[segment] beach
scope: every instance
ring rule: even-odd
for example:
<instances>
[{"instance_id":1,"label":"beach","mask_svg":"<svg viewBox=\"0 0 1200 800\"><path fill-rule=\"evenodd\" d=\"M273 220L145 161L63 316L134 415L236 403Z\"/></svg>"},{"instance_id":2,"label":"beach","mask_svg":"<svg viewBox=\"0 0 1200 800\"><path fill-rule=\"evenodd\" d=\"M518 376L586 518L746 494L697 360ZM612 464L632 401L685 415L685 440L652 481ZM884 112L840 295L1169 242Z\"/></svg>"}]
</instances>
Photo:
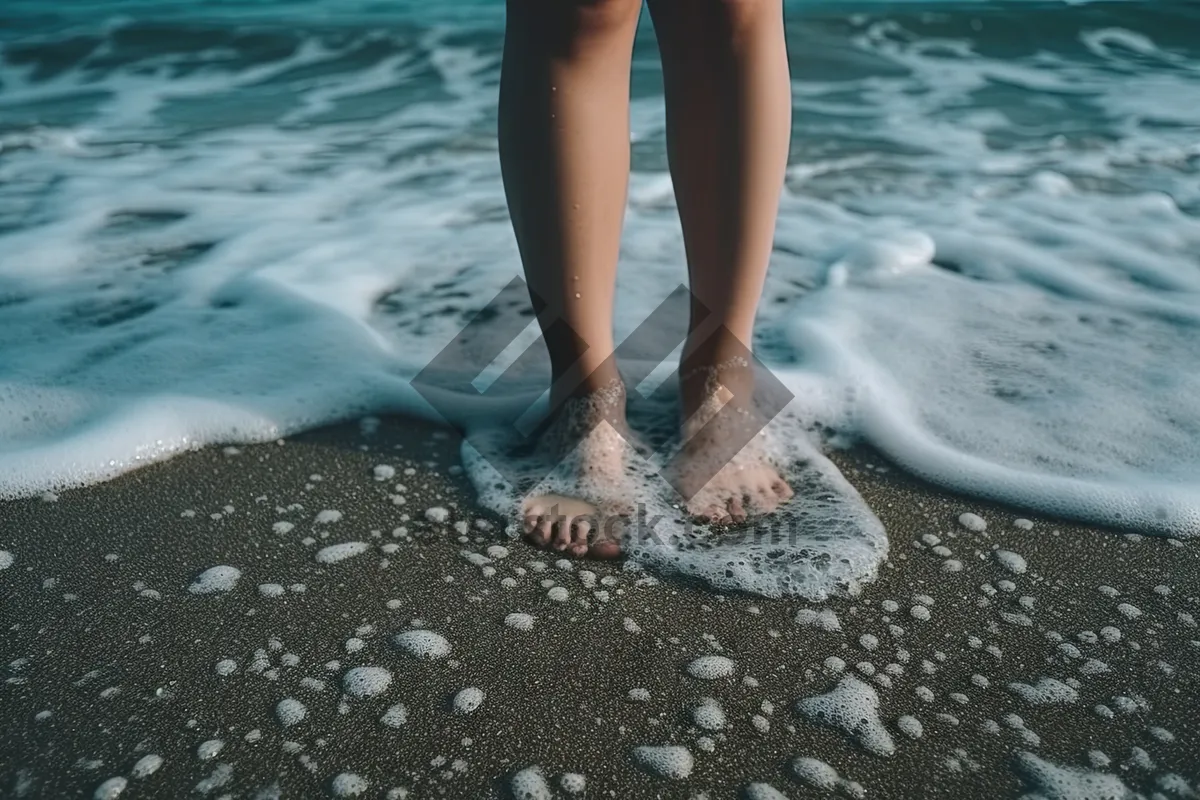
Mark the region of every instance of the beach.
<instances>
[{"instance_id":1,"label":"beach","mask_svg":"<svg viewBox=\"0 0 1200 800\"><path fill-rule=\"evenodd\" d=\"M460 467L456 436L427 423L391 416L377 424L345 423L274 443L200 450L92 487L3 504L0 545L12 558L0 575L6 664L0 720L0 794L6 797L90 797L110 778L126 779L121 797L457 797L568 796L561 775L583 776L586 797L778 797L752 784L766 783L784 796L947 797L1101 797L1112 788L1094 770L1145 796L1190 797L1200 786L1200 629L1200 553L1194 543L1089 529L945 494L906 477L865 450L834 453L835 461L886 527L891 551L877 578L857 595L819 602L726 594L624 562L565 561L506 536L504 521L478 509ZM803 701L841 687L876 695L879 708L843 730L805 713ZM407 630L432 630L450 644L415 655L394 637ZM819 789L827 771L794 772L796 758L817 759L838 772L834 790ZM643 746L686 747L690 761L648 758ZM381 667L391 678L368 681L346 679L355 667ZM705 671L695 660L715 654L733 663ZM958 517L977 514L987 529L970 531ZM554 794L539 796L533 766Z\"/></svg>"}]
</instances>

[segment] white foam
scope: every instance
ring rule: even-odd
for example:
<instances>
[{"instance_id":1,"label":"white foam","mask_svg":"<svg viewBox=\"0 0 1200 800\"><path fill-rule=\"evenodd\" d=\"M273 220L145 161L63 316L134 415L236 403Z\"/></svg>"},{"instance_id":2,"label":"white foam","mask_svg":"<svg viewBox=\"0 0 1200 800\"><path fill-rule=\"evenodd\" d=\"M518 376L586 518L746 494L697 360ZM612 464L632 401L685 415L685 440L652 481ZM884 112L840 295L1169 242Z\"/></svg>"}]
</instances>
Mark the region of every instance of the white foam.
<instances>
[{"instance_id":1,"label":"white foam","mask_svg":"<svg viewBox=\"0 0 1200 800\"><path fill-rule=\"evenodd\" d=\"M467 687L457 692L452 699L451 706L455 713L464 715L473 713L481 707L485 698L485 693L477 687Z\"/></svg>"},{"instance_id":2,"label":"white foam","mask_svg":"<svg viewBox=\"0 0 1200 800\"><path fill-rule=\"evenodd\" d=\"M442 635L432 631L420 629L413 629L396 634L393 638L394 644L414 657L425 660L434 660L444 658L449 655L452 649L451 643Z\"/></svg>"},{"instance_id":3,"label":"white foam","mask_svg":"<svg viewBox=\"0 0 1200 800\"><path fill-rule=\"evenodd\" d=\"M563 791L570 795L582 795L586 789L586 777L578 773L565 773L560 776L559 784Z\"/></svg>"},{"instance_id":4,"label":"white foam","mask_svg":"<svg viewBox=\"0 0 1200 800\"><path fill-rule=\"evenodd\" d=\"M1027 569L1027 564L1024 558L1020 554L1006 550L998 550L994 552L994 556L997 562L1006 569L1015 574L1024 574Z\"/></svg>"},{"instance_id":5,"label":"white foam","mask_svg":"<svg viewBox=\"0 0 1200 800\"><path fill-rule=\"evenodd\" d=\"M1078 698L1078 690L1052 677L1043 677L1034 685L1018 682L1009 683L1008 688L1027 702L1038 705L1065 703L1074 703Z\"/></svg>"},{"instance_id":6,"label":"white foam","mask_svg":"<svg viewBox=\"0 0 1200 800\"><path fill-rule=\"evenodd\" d=\"M735 662L724 656L710 654L696 658L687 665L687 672L693 677L704 680L714 680L731 677L734 673L736 666Z\"/></svg>"},{"instance_id":7,"label":"white foam","mask_svg":"<svg viewBox=\"0 0 1200 800\"><path fill-rule=\"evenodd\" d=\"M319 524L330 524L338 522L343 518L343 513L339 510L327 509L319 512L314 519L314 523Z\"/></svg>"},{"instance_id":8,"label":"white foam","mask_svg":"<svg viewBox=\"0 0 1200 800\"><path fill-rule=\"evenodd\" d=\"M710 731L717 731L726 727L727 721L725 713L716 699L708 697L702 699L692 710L692 718L697 727Z\"/></svg>"},{"instance_id":9,"label":"white foam","mask_svg":"<svg viewBox=\"0 0 1200 800\"><path fill-rule=\"evenodd\" d=\"M397 728L401 727L407 723L408 715L407 708L402 704L395 704L388 709L380 719L380 723L388 727Z\"/></svg>"},{"instance_id":10,"label":"white foam","mask_svg":"<svg viewBox=\"0 0 1200 800\"><path fill-rule=\"evenodd\" d=\"M506 615L504 621L508 627L524 632L528 632L533 630L535 622L535 618L529 614L517 612Z\"/></svg>"},{"instance_id":11,"label":"white foam","mask_svg":"<svg viewBox=\"0 0 1200 800\"><path fill-rule=\"evenodd\" d=\"M515 773L510 780L510 788L515 800L552 800L553 794L539 766L530 766Z\"/></svg>"},{"instance_id":12,"label":"white foam","mask_svg":"<svg viewBox=\"0 0 1200 800\"><path fill-rule=\"evenodd\" d=\"M208 761L213 759L221 752L224 747L225 741L218 739L213 739L202 742L197 748L197 758L202 761Z\"/></svg>"},{"instance_id":13,"label":"white foam","mask_svg":"<svg viewBox=\"0 0 1200 800\"><path fill-rule=\"evenodd\" d=\"M315 559L318 563L329 564L337 563L361 554L370 549L370 544L359 541L341 543L324 547L316 553Z\"/></svg>"},{"instance_id":14,"label":"white foam","mask_svg":"<svg viewBox=\"0 0 1200 800\"><path fill-rule=\"evenodd\" d=\"M188 587L188 591L194 594L226 593L234 589L241 575L240 569L226 565L219 565L210 568L201 573Z\"/></svg>"},{"instance_id":15,"label":"white foam","mask_svg":"<svg viewBox=\"0 0 1200 800\"><path fill-rule=\"evenodd\" d=\"M387 690L392 681L392 675L390 671L381 667L367 666L360 666L349 669L343 677L343 688L348 695L360 698L372 697L381 694Z\"/></svg>"},{"instance_id":16,"label":"white foam","mask_svg":"<svg viewBox=\"0 0 1200 800\"><path fill-rule=\"evenodd\" d=\"M307 715L307 709L305 705L297 699L288 697L283 699L276 705L275 710L276 716L282 726L289 727L296 725L305 719Z\"/></svg>"},{"instance_id":17,"label":"white foam","mask_svg":"<svg viewBox=\"0 0 1200 800\"><path fill-rule=\"evenodd\" d=\"M847 675L828 693L799 700L796 705L798 711L813 721L839 729L859 743L862 747L875 754L888 756L895 752L895 745L880 717L878 696L874 688L851 675Z\"/></svg>"},{"instance_id":18,"label":"white foam","mask_svg":"<svg viewBox=\"0 0 1200 800\"><path fill-rule=\"evenodd\" d=\"M93 796L94 800L116 800L124 791L127 786L127 779L120 776L116 776L106 780L95 789Z\"/></svg>"},{"instance_id":19,"label":"white foam","mask_svg":"<svg viewBox=\"0 0 1200 800\"><path fill-rule=\"evenodd\" d=\"M131 768L130 773L134 778L144 778L153 774L161 767L164 762L163 758L156 754L148 754L139 759Z\"/></svg>"},{"instance_id":20,"label":"white foam","mask_svg":"<svg viewBox=\"0 0 1200 800\"><path fill-rule=\"evenodd\" d=\"M751 783L745 787L744 793L746 800L788 800L787 796L769 784L763 783Z\"/></svg>"},{"instance_id":21,"label":"white foam","mask_svg":"<svg viewBox=\"0 0 1200 800\"><path fill-rule=\"evenodd\" d=\"M686 779L692 772L694 767L694 758L691 753L686 747L675 745L652 746L646 745L633 748L633 755L636 761L646 769L661 777L678 780Z\"/></svg>"},{"instance_id":22,"label":"white foam","mask_svg":"<svg viewBox=\"0 0 1200 800\"><path fill-rule=\"evenodd\" d=\"M343 772L333 778L331 786L334 796L343 798L354 797L359 797L367 793L370 785L369 781L355 773Z\"/></svg>"},{"instance_id":23,"label":"white foam","mask_svg":"<svg viewBox=\"0 0 1200 800\"><path fill-rule=\"evenodd\" d=\"M5 570L12 566L15 559L12 553L7 550L0 550L0 570Z\"/></svg>"},{"instance_id":24,"label":"white foam","mask_svg":"<svg viewBox=\"0 0 1200 800\"><path fill-rule=\"evenodd\" d=\"M1016 765L1023 779L1034 787L1037 796L1046 800L1128 800L1134 795L1116 775L1083 768L1060 766L1042 759L1030 752L1019 752L1016 757Z\"/></svg>"},{"instance_id":25,"label":"white foam","mask_svg":"<svg viewBox=\"0 0 1200 800\"><path fill-rule=\"evenodd\" d=\"M797 757L792 762L791 766L793 774L801 781L815 788L831 791L838 787L840 780L839 773L835 768L823 761L810 757Z\"/></svg>"}]
</instances>

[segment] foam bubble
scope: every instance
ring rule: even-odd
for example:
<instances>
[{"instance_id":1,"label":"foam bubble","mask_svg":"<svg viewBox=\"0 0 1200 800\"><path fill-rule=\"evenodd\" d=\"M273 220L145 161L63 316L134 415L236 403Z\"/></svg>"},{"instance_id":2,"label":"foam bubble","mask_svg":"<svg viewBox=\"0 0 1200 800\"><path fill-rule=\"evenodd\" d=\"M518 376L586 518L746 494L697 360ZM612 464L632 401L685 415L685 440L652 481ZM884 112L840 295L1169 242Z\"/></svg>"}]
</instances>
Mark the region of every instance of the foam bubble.
<instances>
[{"instance_id":1,"label":"foam bubble","mask_svg":"<svg viewBox=\"0 0 1200 800\"><path fill-rule=\"evenodd\" d=\"M188 587L188 591L194 594L226 593L234 589L241 575L240 569L226 565L219 565L210 568L201 573Z\"/></svg>"},{"instance_id":2,"label":"foam bubble","mask_svg":"<svg viewBox=\"0 0 1200 800\"><path fill-rule=\"evenodd\" d=\"M131 768L130 773L134 778L145 778L157 772L164 762L163 758L156 754L148 754L139 759Z\"/></svg>"},{"instance_id":3,"label":"foam bubble","mask_svg":"<svg viewBox=\"0 0 1200 800\"><path fill-rule=\"evenodd\" d=\"M370 544L359 541L341 543L324 547L316 553L315 559L318 563L329 564L337 563L363 553L370 549Z\"/></svg>"},{"instance_id":4,"label":"foam bubble","mask_svg":"<svg viewBox=\"0 0 1200 800\"><path fill-rule=\"evenodd\" d=\"M528 632L533 630L535 622L535 618L527 613L510 613L505 617L504 621L507 626L523 632Z\"/></svg>"},{"instance_id":5,"label":"foam bubble","mask_svg":"<svg viewBox=\"0 0 1200 800\"><path fill-rule=\"evenodd\" d=\"M715 680L732 676L736 668L735 662L725 656L715 655L705 655L695 659L687 665L687 672L693 677L703 680Z\"/></svg>"},{"instance_id":6,"label":"foam bubble","mask_svg":"<svg viewBox=\"0 0 1200 800\"><path fill-rule=\"evenodd\" d=\"M370 666L361 666L349 669L343 678L343 688L348 695L360 698L372 697L381 694L387 690L392 681L392 673L385 668Z\"/></svg>"},{"instance_id":7,"label":"foam bubble","mask_svg":"<svg viewBox=\"0 0 1200 800\"><path fill-rule=\"evenodd\" d=\"M1065 703L1074 703L1078 698L1077 690L1063 682L1051 677L1043 677L1034 685L1017 682L1008 683L1008 688L1027 702L1038 705Z\"/></svg>"},{"instance_id":8,"label":"foam bubble","mask_svg":"<svg viewBox=\"0 0 1200 800\"><path fill-rule=\"evenodd\" d=\"M771 785L764 783L751 783L745 787L744 792L746 800L787 800L787 796Z\"/></svg>"},{"instance_id":9,"label":"foam bubble","mask_svg":"<svg viewBox=\"0 0 1200 800\"><path fill-rule=\"evenodd\" d=\"M565 773L560 776L559 784L563 791L570 795L582 795L586 789L586 779L584 775L577 773Z\"/></svg>"},{"instance_id":10,"label":"foam bubble","mask_svg":"<svg viewBox=\"0 0 1200 800\"><path fill-rule=\"evenodd\" d=\"M393 728L399 728L406 724L408 717L408 713L406 707L402 704L395 704L388 709L380 719L381 724Z\"/></svg>"},{"instance_id":11,"label":"foam bubble","mask_svg":"<svg viewBox=\"0 0 1200 800\"><path fill-rule=\"evenodd\" d=\"M124 791L127 786L127 779L120 776L116 776L106 780L97 787L93 795L94 800L116 800Z\"/></svg>"},{"instance_id":12,"label":"foam bubble","mask_svg":"<svg viewBox=\"0 0 1200 800\"><path fill-rule=\"evenodd\" d=\"M221 752L224 747L225 741L218 739L213 739L202 742L197 749L197 758L202 761L208 761L213 759Z\"/></svg>"},{"instance_id":13,"label":"foam bubble","mask_svg":"<svg viewBox=\"0 0 1200 800\"><path fill-rule=\"evenodd\" d=\"M686 779L692 772L694 767L694 759L690 751L686 747L675 745L652 746L646 745L633 748L633 755L636 761L646 769L661 777L678 780Z\"/></svg>"},{"instance_id":14,"label":"foam bubble","mask_svg":"<svg viewBox=\"0 0 1200 800\"><path fill-rule=\"evenodd\" d=\"M1016 755L1015 762L1021 777L1035 789L1039 795L1047 800L1126 800L1133 794L1118 776L1082 768L1059 766L1040 758L1032 753L1025 751Z\"/></svg>"},{"instance_id":15,"label":"foam bubble","mask_svg":"<svg viewBox=\"0 0 1200 800\"><path fill-rule=\"evenodd\" d=\"M15 559L12 553L7 550L0 550L0 570L5 570L12 566Z\"/></svg>"},{"instance_id":16,"label":"foam bubble","mask_svg":"<svg viewBox=\"0 0 1200 800\"><path fill-rule=\"evenodd\" d=\"M278 702L275 709L276 716L282 726L289 727L293 726L304 720L307 715L307 709L305 705L296 698L285 698Z\"/></svg>"},{"instance_id":17,"label":"foam bubble","mask_svg":"<svg viewBox=\"0 0 1200 800\"><path fill-rule=\"evenodd\" d=\"M1006 569L1015 574L1024 574L1027 569L1027 564L1024 558L1020 554L1006 550L995 550L994 557L999 564Z\"/></svg>"},{"instance_id":18,"label":"foam bubble","mask_svg":"<svg viewBox=\"0 0 1200 800\"><path fill-rule=\"evenodd\" d=\"M813 721L839 729L855 740L867 750L878 755L892 755L895 751L895 746L879 715L879 699L873 687L848 674L829 693L803 699L797 702L797 710Z\"/></svg>"},{"instance_id":19,"label":"foam bubble","mask_svg":"<svg viewBox=\"0 0 1200 800\"><path fill-rule=\"evenodd\" d=\"M344 771L333 778L331 786L334 796L344 798L361 796L367 793L370 785L366 779L354 773Z\"/></svg>"},{"instance_id":20,"label":"foam bubble","mask_svg":"<svg viewBox=\"0 0 1200 800\"><path fill-rule=\"evenodd\" d=\"M467 687L457 692L452 699L451 706L455 713L464 715L473 713L481 707L485 698L485 693L477 687Z\"/></svg>"},{"instance_id":21,"label":"foam bubble","mask_svg":"<svg viewBox=\"0 0 1200 800\"><path fill-rule=\"evenodd\" d=\"M792 773L801 781L815 788L831 791L837 788L840 778L838 771L826 762L810 757L796 757L791 764Z\"/></svg>"},{"instance_id":22,"label":"foam bubble","mask_svg":"<svg viewBox=\"0 0 1200 800\"><path fill-rule=\"evenodd\" d=\"M530 766L515 773L510 780L510 788L515 800L552 800L553 794L539 766Z\"/></svg>"},{"instance_id":23,"label":"foam bubble","mask_svg":"<svg viewBox=\"0 0 1200 800\"><path fill-rule=\"evenodd\" d=\"M723 729L727 723L726 715L717 700L713 698L705 697L692 709L692 717L694 722L699 728L710 731L717 731Z\"/></svg>"},{"instance_id":24,"label":"foam bubble","mask_svg":"<svg viewBox=\"0 0 1200 800\"><path fill-rule=\"evenodd\" d=\"M413 657L425 660L434 660L444 658L450 654L452 647L449 641L442 635L432 631L421 629L413 629L396 634L393 638L395 645Z\"/></svg>"}]
</instances>

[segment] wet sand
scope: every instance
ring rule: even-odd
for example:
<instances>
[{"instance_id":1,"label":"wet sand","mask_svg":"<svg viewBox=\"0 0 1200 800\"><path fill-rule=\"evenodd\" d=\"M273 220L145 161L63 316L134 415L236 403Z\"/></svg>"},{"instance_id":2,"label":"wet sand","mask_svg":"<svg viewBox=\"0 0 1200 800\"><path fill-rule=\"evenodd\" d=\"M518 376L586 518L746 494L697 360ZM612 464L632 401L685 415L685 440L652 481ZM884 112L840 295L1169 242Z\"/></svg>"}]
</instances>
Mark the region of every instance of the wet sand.
<instances>
[{"instance_id":1,"label":"wet sand","mask_svg":"<svg viewBox=\"0 0 1200 800\"><path fill-rule=\"evenodd\" d=\"M1089 767L1089 751L1101 751L1111 762L1104 770L1146 796L1185 797L1200 781L1200 544L1089 529L943 494L884 467L868 453L843 453L835 459L886 525L892 546L889 561L859 596L821 602L726 595L668 576L650 576L620 562L555 565L559 557L505 538L502 523L474 506L452 435L412 420L387 418L373 434L351 423L276 443L191 453L99 486L0 506L0 545L14 560L0 575L4 683L0 687L0 797L86 798L112 776L129 779L121 797L320 797L353 786L341 773L354 773L369 784L361 797L506 797L514 772L538 764L558 798L561 773L585 775L587 797L739 798L754 781L770 784L789 798L829 795L795 778L789 765L797 755L821 759L874 798L1015 797L1038 788L1015 767L1023 751L1062 766ZM828 691L843 678L826 660L833 656L875 689L896 753L877 756L840 731L799 715L795 701ZM687 779L664 778L636 763L635 746L685 745L696 763ZM418 661L393 645L393 635L416 625L444 634L454 649L442 660ZM386 692L370 698L344 698L341 682L347 668L381 666L394 676ZM1038 706L1008 684L1037 684L1044 676L1078 684L1076 699ZM232 591L195 595L188 588L205 569L230 565L242 573ZM697 656L720 653L736 662L733 677L707 681L691 677L685 667ZM702 697L716 698L729 722L720 732L697 728L691 710ZM332 564L316 559L322 547L350 541L366 542L365 551ZM802 608L835 611L841 632L796 623ZM452 697L467 686L483 690L483 704L469 715L453 711ZM285 728L275 708L286 697L302 702L306 718ZM997 547L1019 553L1028 569L1015 573L992 554ZM150 753L162 757L161 769L135 778L132 765ZM912 740L896 727L901 714L918 718L924 733ZM392 728L379 720L395 703L405 706L405 724ZM970 532L957 519L968 510L986 519L986 531ZM531 632L504 624L514 611L535 617ZM379 463L396 467L394 479L376 480ZM198 752L213 739L224 745L207 760ZM338 521L314 522L323 509L342 512ZM426 517L432 506L448 511L442 523ZM552 585L568 590L565 602L548 597ZM281 585L280 596L263 595L260 584ZM237 662L228 676L217 672L224 659ZM1031 531L1013 526L1019 516L1033 520Z\"/></svg>"}]
</instances>

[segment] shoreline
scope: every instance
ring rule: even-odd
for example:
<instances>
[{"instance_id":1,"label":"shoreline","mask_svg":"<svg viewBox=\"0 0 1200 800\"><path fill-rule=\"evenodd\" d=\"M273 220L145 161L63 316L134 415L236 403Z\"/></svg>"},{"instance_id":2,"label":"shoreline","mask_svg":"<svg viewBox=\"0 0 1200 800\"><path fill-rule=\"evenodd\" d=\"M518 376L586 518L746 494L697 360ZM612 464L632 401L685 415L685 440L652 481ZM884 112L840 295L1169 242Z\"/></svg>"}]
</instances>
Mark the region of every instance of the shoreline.
<instances>
[{"instance_id":1,"label":"shoreline","mask_svg":"<svg viewBox=\"0 0 1200 800\"><path fill-rule=\"evenodd\" d=\"M1200 789L1200 590L1200 549L1194 543L1124 534L1041 518L932 489L862 450L831 455L889 531L890 557L857 596L812 602L715 592L688 581L632 569L624 561L556 563L560 555L506 539L498 520L475 507L452 433L418 420L390 417L372 434L349 422L269 444L204 449L135 471L103 485L0 505L0 544L14 559L0 574L8 656L0 744L0 793L29 797L88 796L109 777L127 777L123 798L208 795L250 797L277 783L284 797L330 796L336 775L353 773L370 782L365 796L504 797L513 773L538 764L553 785L562 772L586 775L588 797L731 797L762 781L789 797L816 796L788 766L798 756L821 759L874 797L1015 796L1038 789L1013 768L1025 751L1054 764L1089 769L1089 750L1104 751L1109 773L1147 795L1173 776ZM874 689L896 752L885 758L797 712L796 701L828 692L850 673ZM635 747L667 744L688 747L695 765L687 779L660 778L637 763ZM411 626L438 631L453 645L448 659L417 662L391 644L393 635ZM392 675L388 689L376 697L342 697L345 671L356 666L381 666ZM1010 685L1036 686L1044 677L1078 684L1075 700L1037 705ZM241 571L231 592L189 592L201 572L219 564ZM733 659L732 677L699 681L686 669L695 658L714 653ZM716 699L727 722L720 731L700 728L693 710L706 696ZM483 690L483 705L467 715L452 711L453 697L469 686ZM276 709L288 697L306 707L304 720L285 727ZM151 752L165 761L153 776L132 778L132 764ZM924 733L913 740L897 722L902 715L920 719ZM398 702L408 718L398 729L379 721ZM363 543L351 555L317 557L332 544ZM987 521L984 531L968 531L957 520L966 511ZM530 632L505 621L513 613L534 617ZM221 752L204 761L196 748L218 739ZM379 464L394 465L394 479L376 480ZM223 676L215 666L226 659L237 664ZM842 630L826 630L829 611Z\"/></svg>"}]
</instances>

